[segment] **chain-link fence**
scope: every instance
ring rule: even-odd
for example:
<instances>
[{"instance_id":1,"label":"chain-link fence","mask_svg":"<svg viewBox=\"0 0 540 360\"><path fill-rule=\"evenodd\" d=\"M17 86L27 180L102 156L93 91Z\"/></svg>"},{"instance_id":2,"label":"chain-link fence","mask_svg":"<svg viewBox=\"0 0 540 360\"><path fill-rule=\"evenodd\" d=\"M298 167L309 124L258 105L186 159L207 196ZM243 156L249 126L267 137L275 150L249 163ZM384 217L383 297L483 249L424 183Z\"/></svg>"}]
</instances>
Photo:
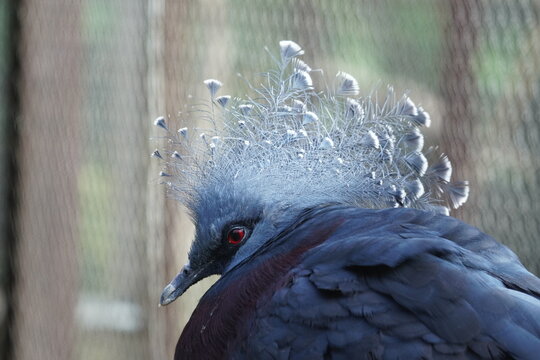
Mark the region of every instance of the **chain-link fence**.
<instances>
[{"instance_id":1,"label":"chain-link fence","mask_svg":"<svg viewBox=\"0 0 540 360\"><path fill-rule=\"evenodd\" d=\"M219 78L229 94L243 94L246 90L237 72L249 76L270 66L264 47L277 54L278 40L291 39L304 46L307 63L328 70L327 77L342 69L356 76L364 93L390 83L399 91L408 90L432 115L433 123L427 138L451 157L458 177L471 181L471 195L467 204L453 215L477 226L514 249L532 272L540 273L537 235L540 231L540 74L540 5L539 1L437 0L292 1L280 0L190 1L142 0L16 0L0 3L0 135L2 215L1 229L0 352L13 359L169 359L181 328L208 282L195 286L177 303L161 309L156 306L162 288L180 268L191 239L191 225L174 201L165 199L157 180L158 165L151 162L148 155L156 145L151 120L165 114L174 118L183 107L204 96L203 79Z\"/></svg>"}]
</instances>

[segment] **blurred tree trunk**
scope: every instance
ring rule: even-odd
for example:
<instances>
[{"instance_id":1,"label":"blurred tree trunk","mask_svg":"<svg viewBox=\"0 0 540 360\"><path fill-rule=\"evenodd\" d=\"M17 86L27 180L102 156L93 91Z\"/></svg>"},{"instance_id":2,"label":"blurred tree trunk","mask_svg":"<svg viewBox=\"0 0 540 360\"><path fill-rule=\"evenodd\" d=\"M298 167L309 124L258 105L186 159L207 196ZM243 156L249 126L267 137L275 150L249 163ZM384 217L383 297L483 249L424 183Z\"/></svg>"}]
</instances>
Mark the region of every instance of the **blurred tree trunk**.
<instances>
[{"instance_id":1,"label":"blurred tree trunk","mask_svg":"<svg viewBox=\"0 0 540 360\"><path fill-rule=\"evenodd\" d=\"M20 158L19 209L17 224L18 234L15 297L14 354L16 359L72 359L75 333L74 312L78 289L78 268L76 260L77 218L78 203L76 170L79 163L79 125L81 97L80 69L81 65L81 5L80 1L56 0L26 0L21 13L21 72L20 95L21 100L20 129L20 152L12 155Z\"/></svg>"},{"instance_id":2,"label":"blurred tree trunk","mask_svg":"<svg viewBox=\"0 0 540 360\"><path fill-rule=\"evenodd\" d=\"M471 179L471 187L475 185L470 162L473 158L469 146L473 137L475 113L472 105L477 103L477 86L472 66L472 62L476 49L478 18L480 10L477 0L451 0L446 2L441 2L442 6L441 13L448 14L447 22L445 28L445 42L446 46L442 71L441 92L444 101L443 124L441 148L451 159L453 167L453 179ZM474 209L474 205L469 204L468 209ZM454 216L459 216L454 211Z\"/></svg>"}]
</instances>

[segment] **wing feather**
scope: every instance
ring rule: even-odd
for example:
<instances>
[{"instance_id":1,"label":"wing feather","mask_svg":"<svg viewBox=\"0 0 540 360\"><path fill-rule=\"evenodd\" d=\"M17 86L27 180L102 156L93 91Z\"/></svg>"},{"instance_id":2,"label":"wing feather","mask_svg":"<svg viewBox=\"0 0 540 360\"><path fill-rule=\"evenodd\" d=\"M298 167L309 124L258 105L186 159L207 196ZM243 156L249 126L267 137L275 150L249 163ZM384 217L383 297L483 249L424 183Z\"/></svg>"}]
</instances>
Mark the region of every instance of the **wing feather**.
<instances>
[{"instance_id":1,"label":"wing feather","mask_svg":"<svg viewBox=\"0 0 540 360\"><path fill-rule=\"evenodd\" d=\"M306 253L301 263L287 274L285 285L260 307L252 322L251 335L246 341L246 349L264 349L272 352L274 358L305 359L342 359L487 358L500 359L508 357L531 359L540 353L540 280L525 270L512 252L475 228L454 219L409 209L404 210L360 211L354 217L347 213L349 219L324 243Z\"/></svg>"}]
</instances>

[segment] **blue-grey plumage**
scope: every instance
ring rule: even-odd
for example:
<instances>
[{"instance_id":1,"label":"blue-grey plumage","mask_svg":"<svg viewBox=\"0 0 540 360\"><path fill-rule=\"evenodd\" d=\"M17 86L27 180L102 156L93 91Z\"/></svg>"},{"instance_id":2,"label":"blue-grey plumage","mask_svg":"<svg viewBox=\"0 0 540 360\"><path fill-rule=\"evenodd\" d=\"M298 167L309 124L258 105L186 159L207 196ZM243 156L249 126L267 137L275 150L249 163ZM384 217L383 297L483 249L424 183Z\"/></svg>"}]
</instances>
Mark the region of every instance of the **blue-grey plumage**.
<instances>
[{"instance_id":1,"label":"blue-grey plumage","mask_svg":"<svg viewBox=\"0 0 540 360\"><path fill-rule=\"evenodd\" d=\"M426 358L535 359L540 349L540 280L526 270L511 251L477 229L451 217L413 209L363 209L338 205L327 205L301 211L280 212L277 224L262 217L249 225L251 234L244 245L251 248L222 264L222 277L201 300L177 345L176 358L292 359L339 358L407 359ZM204 241L215 241L210 233L200 234L198 228L198 247L191 249L190 262L201 256L204 264L208 263ZM210 246L218 253L226 252L220 246L232 246L223 240Z\"/></svg>"},{"instance_id":2,"label":"blue-grey plumage","mask_svg":"<svg viewBox=\"0 0 540 360\"><path fill-rule=\"evenodd\" d=\"M202 298L177 343L175 359L420 359L443 358L502 359L506 358L535 359L540 352L540 280L526 270L510 250L476 228L443 214L463 204L469 195L467 182L450 182L452 166L444 154L433 166L422 152L424 139L419 127L429 125L430 116L407 97L395 101L392 92L381 105L373 98L358 98L359 84L350 74L339 72L335 89L316 93L310 67L297 58L304 51L294 42L283 41L277 70L269 72L257 95L243 100L215 96L223 85L217 80L205 80L211 96L211 108L203 114L210 120L210 129L182 129L172 134L162 117L155 124L167 133L173 150L153 152L153 157L167 161L167 170L161 173L171 193L186 205L197 228L188 263L163 291L160 303L166 306L199 280L215 273L222 276Z\"/></svg>"}]
</instances>

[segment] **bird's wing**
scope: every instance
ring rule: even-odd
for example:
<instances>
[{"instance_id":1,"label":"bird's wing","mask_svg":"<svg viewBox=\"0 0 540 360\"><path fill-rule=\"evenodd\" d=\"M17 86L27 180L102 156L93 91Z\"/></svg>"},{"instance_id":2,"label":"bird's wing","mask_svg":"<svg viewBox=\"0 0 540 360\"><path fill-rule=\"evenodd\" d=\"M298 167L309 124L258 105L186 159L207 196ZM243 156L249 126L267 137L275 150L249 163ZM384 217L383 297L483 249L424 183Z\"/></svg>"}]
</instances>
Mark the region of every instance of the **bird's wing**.
<instances>
[{"instance_id":1,"label":"bird's wing","mask_svg":"<svg viewBox=\"0 0 540 360\"><path fill-rule=\"evenodd\" d=\"M393 211L372 211L372 215L349 219L328 241L306 253L302 262L288 273L285 285L260 306L252 323L249 337L240 350L247 358L270 359L328 359L354 359L507 358L536 359L540 354L540 290L538 279L524 269L512 253L475 228L448 217L430 216L413 210Z\"/></svg>"}]
</instances>

